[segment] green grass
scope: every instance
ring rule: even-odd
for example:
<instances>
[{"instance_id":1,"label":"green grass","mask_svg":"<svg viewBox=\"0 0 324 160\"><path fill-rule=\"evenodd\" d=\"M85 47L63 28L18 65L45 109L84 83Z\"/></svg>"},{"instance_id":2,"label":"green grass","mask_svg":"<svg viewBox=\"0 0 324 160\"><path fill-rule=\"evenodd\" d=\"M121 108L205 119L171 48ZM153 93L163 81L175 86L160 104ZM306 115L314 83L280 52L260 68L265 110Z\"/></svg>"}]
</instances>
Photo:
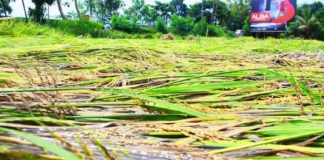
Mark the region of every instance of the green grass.
<instances>
[{"instance_id":1,"label":"green grass","mask_svg":"<svg viewBox=\"0 0 324 160\"><path fill-rule=\"evenodd\" d=\"M14 19L16 20L0 20L0 35L2 35L14 37L36 36L42 36L46 37L50 36L52 37L63 36L63 34L64 32L57 30L49 28L49 27L38 24L31 21L25 22L24 20L18 19Z\"/></svg>"}]
</instances>

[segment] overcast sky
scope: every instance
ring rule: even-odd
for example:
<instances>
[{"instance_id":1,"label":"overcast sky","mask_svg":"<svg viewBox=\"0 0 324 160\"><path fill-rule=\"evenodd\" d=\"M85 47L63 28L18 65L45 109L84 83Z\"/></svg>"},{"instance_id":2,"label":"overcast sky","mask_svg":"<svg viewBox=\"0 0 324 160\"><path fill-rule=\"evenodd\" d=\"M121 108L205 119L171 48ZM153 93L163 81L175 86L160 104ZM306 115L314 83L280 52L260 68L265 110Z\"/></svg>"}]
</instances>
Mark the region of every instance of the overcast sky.
<instances>
[{"instance_id":1,"label":"overcast sky","mask_svg":"<svg viewBox=\"0 0 324 160\"><path fill-rule=\"evenodd\" d=\"M14 2L10 3L11 8L12 6L13 11L11 15L11 16L18 17L23 17L24 15L22 4L22 1L20 0L16 0L16 2ZM50 13L51 17L54 17L59 15L58 9L56 4L53 4L50 8ZM311 3L315 1L320 1L324 3L324 0L297 0L298 5L299 4L306 3ZM65 13L71 12L75 12L75 9L73 5L69 6L71 7L63 7ZM31 1L32 0L23 0L25 1L26 9L28 10L29 7L33 8L34 7ZM185 3L189 5L200 1L202 0L185 0ZM127 5L124 7L127 7L131 5L132 0L124 0L124 3ZM157 0L145 0L145 3L148 4L155 4L153 3ZM171 0L160 0L158 1L164 2L168 2ZM71 0L62 0L62 2L69 1L71 2ZM81 2L84 0L78 0Z\"/></svg>"}]
</instances>

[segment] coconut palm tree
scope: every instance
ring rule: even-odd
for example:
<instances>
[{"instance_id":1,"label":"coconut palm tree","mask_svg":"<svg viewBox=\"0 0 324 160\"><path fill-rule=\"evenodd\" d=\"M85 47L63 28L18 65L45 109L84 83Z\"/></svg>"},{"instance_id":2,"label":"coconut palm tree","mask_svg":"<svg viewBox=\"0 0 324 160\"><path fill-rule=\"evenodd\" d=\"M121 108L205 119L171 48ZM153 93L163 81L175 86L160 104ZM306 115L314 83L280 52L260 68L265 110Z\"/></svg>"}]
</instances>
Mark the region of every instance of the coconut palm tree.
<instances>
[{"instance_id":1,"label":"coconut palm tree","mask_svg":"<svg viewBox=\"0 0 324 160\"><path fill-rule=\"evenodd\" d=\"M311 11L309 8L307 8L302 10L301 15L297 15L296 17L296 21L298 29L298 31L299 29L304 37L305 38L311 38L314 32L316 32L316 31L320 25L320 24L316 17Z\"/></svg>"},{"instance_id":2,"label":"coconut palm tree","mask_svg":"<svg viewBox=\"0 0 324 160\"><path fill-rule=\"evenodd\" d=\"M63 11L61 4L61 1L60 0L56 0L60 14L62 19L66 19L66 18Z\"/></svg>"},{"instance_id":3,"label":"coconut palm tree","mask_svg":"<svg viewBox=\"0 0 324 160\"><path fill-rule=\"evenodd\" d=\"M9 15L12 11L12 9L9 4L11 3L9 2L14 2L14 0L0 0L0 9L2 9L2 13L3 12L5 17L9 16L6 14L9 13ZM0 11L0 15L1 17L1 13Z\"/></svg>"},{"instance_id":4,"label":"coconut palm tree","mask_svg":"<svg viewBox=\"0 0 324 160\"><path fill-rule=\"evenodd\" d=\"M28 18L25 6L24 0L22 0L22 4L25 16L26 19L28 19Z\"/></svg>"},{"instance_id":5,"label":"coconut palm tree","mask_svg":"<svg viewBox=\"0 0 324 160\"><path fill-rule=\"evenodd\" d=\"M81 19L81 15L78 4L77 0L74 0L76 11L79 19Z\"/></svg>"}]
</instances>

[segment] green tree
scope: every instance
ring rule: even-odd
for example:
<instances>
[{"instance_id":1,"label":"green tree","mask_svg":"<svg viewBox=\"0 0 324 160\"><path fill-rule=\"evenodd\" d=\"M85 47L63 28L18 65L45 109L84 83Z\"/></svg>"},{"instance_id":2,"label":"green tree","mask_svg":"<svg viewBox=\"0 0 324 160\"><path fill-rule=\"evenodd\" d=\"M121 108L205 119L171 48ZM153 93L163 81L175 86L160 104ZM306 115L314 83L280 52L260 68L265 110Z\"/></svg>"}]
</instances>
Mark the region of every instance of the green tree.
<instances>
[{"instance_id":1,"label":"green tree","mask_svg":"<svg viewBox=\"0 0 324 160\"><path fill-rule=\"evenodd\" d=\"M28 19L27 12L26 11L25 4L24 0L20 0L22 1L22 3L24 14L26 19Z\"/></svg>"},{"instance_id":2,"label":"green tree","mask_svg":"<svg viewBox=\"0 0 324 160\"><path fill-rule=\"evenodd\" d=\"M5 17L12 12L12 9L9 4L11 1L12 0L0 0L0 8L3 9L3 13ZM0 17L2 13L0 11Z\"/></svg>"},{"instance_id":3,"label":"green tree","mask_svg":"<svg viewBox=\"0 0 324 160\"><path fill-rule=\"evenodd\" d=\"M114 15L118 15L118 11L124 4L122 0L97 0L97 3L95 5L97 17L100 19L98 20L104 21L111 18Z\"/></svg>"},{"instance_id":4,"label":"green tree","mask_svg":"<svg viewBox=\"0 0 324 160\"><path fill-rule=\"evenodd\" d=\"M55 0L32 0L33 4L34 2L35 7L34 9L30 8L29 9L29 13L31 17L32 17L34 21L38 22L42 22L44 20L45 4L52 5L54 1Z\"/></svg>"},{"instance_id":5,"label":"green tree","mask_svg":"<svg viewBox=\"0 0 324 160\"><path fill-rule=\"evenodd\" d=\"M173 0L169 3L175 8L176 15L185 17L186 15L187 17L187 13L188 9L187 6L184 2L184 0Z\"/></svg>"},{"instance_id":6,"label":"green tree","mask_svg":"<svg viewBox=\"0 0 324 160\"><path fill-rule=\"evenodd\" d=\"M157 1L156 1L155 5L155 9L156 9L159 16L163 19L165 24L168 24L168 22L173 14L175 13L175 8L169 3L164 3Z\"/></svg>"},{"instance_id":7,"label":"green tree","mask_svg":"<svg viewBox=\"0 0 324 160\"><path fill-rule=\"evenodd\" d=\"M140 21L144 20L143 19L143 12L145 8L145 4L144 0L132 0L132 6L125 10L125 13L129 16L133 17Z\"/></svg>"},{"instance_id":8,"label":"green tree","mask_svg":"<svg viewBox=\"0 0 324 160\"><path fill-rule=\"evenodd\" d=\"M192 30L194 26L194 22L193 18L189 17L183 17L174 15L171 20L171 29L173 33L178 34L182 36L184 36L190 33Z\"/></svg>"},{"instance_id":9,"label":"green tree","mask_svg":"<svg viewBox=\"0 0 324 160\"><path fill-rule=\"evenodd\" d=\"M199 21L200 22L195 23L194 28L194 33L200 35L206 35L207 33L208 28L208 24L206 20L207 19L203 19Z\"/></svg>"},{"instance_id":10,"label":"green tree","mask_svg":"<svg viewBox=\"0 0 324 160\"><path fill-rule=\"evenodd\" d=\"M143 21L150 25L154 24L156 21L158 17L158 13L156 9L155 10L154 6L150 5L145 5L143 11L142 10Z\"/></svg>"},{"instance_id":11,"label":"green tree","mask_svg":"<svg viewBox=\"0 0 324 160\"><path fill-rule=\"evenodd\" d=\"M88 6L90 14L91 15L93 15L93 8L94 4L92 3L95 1L91 0L88 0L88 3L87 3L89 7Z\"/></svg>"},{"instance_id":12,"label":"green tree","mask_svg":"<svg viewBox=\"0 0 324 160\"><path fill-rule=\"evenodd\" d=\"M78 1L77 5L80 13L81 19L85 18L86 20L89 12L89 8L88 3L90 1ZM78 16L76 12L75 16L74 14L73 17L77 17Z\"/></svg>"},{"instance_id":13,"label":"green tree","mask_svg":"<svg viewBox=\"0 0 324 160\"><path fill-rule=\"evenodd\" d=\"M230 13L229 20L227 24L227 26L229 29L234 31L238 29L242 29L244 24L245 19L249 16L249 7L250 7L248 3L244 3L246 2L243 0L237 0L229 4L229 11Z\"/></svg>"},{"instance_id":14,"label":"green tree","mask_svg":"<svg viewBox=\"0 0 324 160\"><path fill-rule=\"evenodd\" d=\"M246 19L244 21L244 23L242 29L244 33L244 35L248 36L251 35L250 22L250 16L246 17Z\"/></svg>"},{"instance_id":15,"label":"green tree","mask_svg":"<svg viewBox=\"0 0 324 160\"><path fill-rule=\"evenodd\" d=\"M322 40L324 40L323 33L324 35L324 7L323 3L319 2L309 4L305 4L297 8L297 15L294 21L289 24L289 34L295 36L300 36L306 38L312 38Z\"/></svg>"},{"instance_id":16,"label":"green tree","mask_svg":"<svg viewBox=\"0 0 324 160\"><path fill-rule=\"evenodd\" d=\"M229 16L230 14L228 9L226 3L223 2L219 0L204 0L204 1L197 3L191 6L191 7L189 10L189 16L193 17L197 23L198 22L202 19L202 17L206 19L206 21L210 24L215 24L226 25L229 19Z\"/></svg>"},{"instance_id":17,"label":"green tree","mask_svg":"<svg viewBox=\"0 0 324 160\"><path fill-rule=\"evenodd\" d=\"M96 0L85 0L82 2L81 0L81 2L85 8L85 11L89 12L91 16L92 14L93 16L94 11L96 10L95 5Z\"/></svg>"},{"instance_id":18,"label":"green tree","mask_svg":"<svg viewBox=\"0 0 324 160\"><path fill-rule=\"evenodd\" d=\"M138 27L136 23L136 19L134 17L124 16L113 15L111 19L112 19L112 28L118 30L123 31L129 33L133 33L137 32L139 28Z\"/></svg>"},{"instance_id":19,"label":"green tree","mask_svg":"<svg viewBox=\"0 0 324 160\"><path fill-rule=\"evenodd\" d=\"M308 4L304 4L300 7L298 7L297 12L298 15L302 14L303 10L306 9L310 9L312 13L316 13L318 11L322 8L324 7L322 2L313 2L315 3Z\"/></svg>"},{"instance_id":20,"label":"green tree","mask_svg":"<svg viewBox=\"0 0 324 160\"><path fill-rule=\"evenodd\" d=\"M321 23L323 28L324 26L324 7L320 8L315 14L315 15L319 21L320 23L320 25Z\"/></svg>"},{"instance_id":21,"label":"green tree","mask_svg":"<svg viewBox=\"0 0 324 160\"><path fill-rule=\"evenodd\" d=\"M158 32L163 33L164 33L164 34L168 32L168 31L163 19L160 17L157 19L157 22L155 26L155 28Z\"/></svg>"},{"instance_id":22,"label":"green tree","mask_svg":"<svg viewBox=\"0 0 324 160\"><path fill-rule=\"evenodd\" d=\"M296 22L297 26L304 38L312 38L316 37L317 31L319 31L321 29L321 25L314 14L313 15L310 8L307 8L302 10L301 14L296 16Z\"/></svg>"},{"instance_id":23,"label":"green tree","mask_svg":"<svg viewBox=\"0 0 324 160\"><path fill-rule=\"evenodd\" d=\"M74 0L74 3L76 11L77 14L79 19L83 18L81 16L81 15L79 7L78 2L77 0Z\"/></svg>"},{"instance_id":24,"label":"green tree","mask_svg":"<svg viewBox=\"0 0 324 160\"><path fill-rule=\"evenodd\" d=\"M59 11L62 19L66 19L66 18L63 11L61 3L61 0L56 0L58 8Z\"/></svg>"}]
</instances>

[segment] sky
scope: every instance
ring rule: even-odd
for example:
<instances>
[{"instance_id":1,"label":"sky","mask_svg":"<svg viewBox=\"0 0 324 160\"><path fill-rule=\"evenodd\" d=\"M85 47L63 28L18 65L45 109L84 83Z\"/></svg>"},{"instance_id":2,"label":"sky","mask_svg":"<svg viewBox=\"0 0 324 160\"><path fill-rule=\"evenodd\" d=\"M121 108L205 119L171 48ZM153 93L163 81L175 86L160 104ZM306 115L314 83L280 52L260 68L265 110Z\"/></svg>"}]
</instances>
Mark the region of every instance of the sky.
<instances>
[{"instance_id":1,"label":"sky","mask_svg":"<svg viewBox=\"0 0 324 160\"><path fill-rule=\"evenodd\" d=\"M21 0L17 0L14 2L10 3L11 8L12 6L13 11L11 15L11 16L18 17L24 17L24 14ZM56 4L50 6L50 16L53 17L57 17L59 14L58 8ZM64 13L73 12L75 12L75 9L73 4L72 3L70 7L65 7L63 6ZM324 3L324 0L297 0L297 3L300 4L307 3L311 3L315 1L320 1ZM32 2L30 1L32 0L24 0L26 6L27 12L29 7L33 8L34 7ZM202 0L185 0L185 3L189 5L193 4ZM124 7L127 7L131 5L132 0L124 0L125 5L127 5ZM145 3L148 4L155 4L153 3L157 0L145 0ZM164 2L168 2L171 0L160 0L158 1ZM60 0L63 2L68 1L66 0ZM82 2L82 0L78 0L81 2ZM72 2L71 0L69 1Z\"/></svg>"}]
</instances>

